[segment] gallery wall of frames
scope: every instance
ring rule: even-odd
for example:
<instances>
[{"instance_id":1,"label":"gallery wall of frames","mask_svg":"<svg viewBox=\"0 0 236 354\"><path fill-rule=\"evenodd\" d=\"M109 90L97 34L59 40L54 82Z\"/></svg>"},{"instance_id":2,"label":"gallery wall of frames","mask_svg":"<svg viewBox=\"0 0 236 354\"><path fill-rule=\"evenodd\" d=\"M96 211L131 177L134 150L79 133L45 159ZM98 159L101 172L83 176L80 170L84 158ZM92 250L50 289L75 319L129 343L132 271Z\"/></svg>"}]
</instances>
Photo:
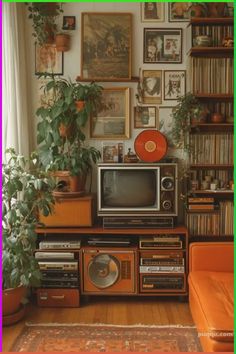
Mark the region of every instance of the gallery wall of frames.
<instances>
[{"instance_id":1,"label":"gallery wall of frames","mask_svg":"<svg viewBox=\"0 0 236 354\"><path fill-rule=\"evenodd\" d=\"M188 11L189 3L122 3L122 11L119 3L88 3L64 3L63 8L64 12L57 21L60 28L69 31L71 38L71 47L69 51L62 53L56 53L54 61L48 64L42 63L31 35L31 24L26 20L28 42L29 62L31 66L30 89L32 96L32 118L35 132L37 121L35 112L39 104L42 93L39 88L45 84L44 79L40 78L40 72L52 70L61 76L71 80L80 79L87 82L95 80L104 87L104 101L111 108L105 111L100 112L98 117L91 119L90 125L86 127L88 142L100 149L105 160L117 162L118 146L124 157L129 148L133 151L135 138L144 129L158 129L168 136L170 132L172 108L177 104L177 98L185 93L188 89L188 80L186 80L187 60L187 49L190 45L190 39L187 28L189 18ZM168 154L177 154L172 148L170 140ZM143 97L141 103L139 79L141 80Z\"/></svg>"}]
</instances>

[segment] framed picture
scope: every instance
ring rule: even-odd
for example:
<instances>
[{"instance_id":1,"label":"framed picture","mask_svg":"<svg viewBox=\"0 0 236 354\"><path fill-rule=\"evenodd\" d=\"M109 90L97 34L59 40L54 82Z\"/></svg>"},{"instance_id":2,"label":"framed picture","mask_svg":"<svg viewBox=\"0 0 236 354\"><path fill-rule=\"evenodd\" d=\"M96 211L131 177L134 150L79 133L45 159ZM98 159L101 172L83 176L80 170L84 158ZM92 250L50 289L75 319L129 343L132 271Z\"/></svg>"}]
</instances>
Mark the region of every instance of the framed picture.
<instances>
[{"instance_id":1,"label":"framed picture","mask_svg":"<svg viewBox=\"0 0 236 354\"><path fill-rule=\"evenodd\" d=\"M180 97L186 94L186 71L184 70L179 71L165 70L164 73L164 100L176 100Z\"/></svg>"},{"instance_id":2,"label":"framed picture","mask_svg":"<svg viewBox=\"0 0 236 354\"><path fill-rule=\"evenodd\" d=\"M109 142L103 142L102 147L102 159L104 163L119 163L123 162L123 143Z\"/></svg>"},{"instance_id":3,"label":"framed picture","mask_svg":"<svg viewBox=\"0 0 236 354\"><path fill-rule=\"evenodd\" d=\"M188 22L190 19L190 12L191 2L169 2L168 6L169 12L169 22Z\"/></svg>"},{"instance_id":4,"label":"framed picture","mask_svg":"<svg viewBox=\"0 0 236 354\"><path fill-rule=\"evenodd\" d=\"M140 4L141 6L141 21L144 22L163 22L164 20L164 5L163 3L153 2L145 2Z\"/></svg>"},{"instance_id":5,"label":"framed picture","mask_svg":"<svg viewBox=\"0 0 236 354\"><path fill-rule=\"evenodd\" d=\"M63 52L57 52L55 45L51 45L47 44L42 46L35 44L35 74L37 75L44 74L48 74L63 75Z\"/></svg>"},{"instance_id":6,"label":"framed picture","mask_svg":"<svg viewBox=\"0 0 236 354\"><path fill-rule=\"evenodd\" d=\"M143 59L144 63L182 63L182 29L168 29L144 28L144 54Z\"/></svg>"},{"instance_id":7,"label":"framed picture","mask_svg":"<svg viewBox=\"0 0 236 354\"><path fill-rule=\"evenodd\" d=\"M156 128L157 122L157 107L153 106L137 106L135 107L134 108L134 128L142 129L149 128Z\"/></svg>"},{"instance_id":8,"label":"framed picture","mask_svg":"<svg viewBox=\"0 0 236 354\"><path fill-rule=\"evenodd\" d=\"M162 71L160 70L143 70L142 75L143 96L143 103L148 104L160 104L162 101Z\"/></svg>"},{"instance_id":9,"label":"framed picture","mask_svg":"<svg viewBox=\"0 0 236 354\"><path fill-rule=\"evenodd\" d=\"M173 147L174 146L171 132L172 130L173 123L172 120L172 116L173 110L176 108L173 106L160 106L159 109L159 131L165 135L168 141L168 145L169 147Z\"/></svg>"},{"instance_id":10,"label":"framed picture","mask_svg":"<svg viewBox=\"0 0 236 354\"><path fill-rule=\"evenodd\" d=\"M119 81L123 79L131 79L131 45L132 23L132 14L128 13L104 13L82 13L81 47L81 77L85 79L112 81Z\"/></svg>"},{"instance_id":11,"label":"framed picture","mask_svg":"<svg viewBox=\"0 0 236 354\"><path fill-rule=\"evenodd\" d=\"M65 30L75 30L76 21L76 17L74 16L63 16L63 24L62 29Z\"/></svg>"},{"instance_id":12,"label":"framed picture","mask_svg":"<svg viewBox=\"0 0 236 354\"><path fill-rule=\"evenodd\" d=\"M129 105L130 101L130 89L125 87L126 88L122 88L107 88L103 89L102 94L102 105L103 109L95 116L91 117L90 128L90 134L91 138L102 139L128 139L130 136L130 109Z\"/></svg>"}]
</instances>

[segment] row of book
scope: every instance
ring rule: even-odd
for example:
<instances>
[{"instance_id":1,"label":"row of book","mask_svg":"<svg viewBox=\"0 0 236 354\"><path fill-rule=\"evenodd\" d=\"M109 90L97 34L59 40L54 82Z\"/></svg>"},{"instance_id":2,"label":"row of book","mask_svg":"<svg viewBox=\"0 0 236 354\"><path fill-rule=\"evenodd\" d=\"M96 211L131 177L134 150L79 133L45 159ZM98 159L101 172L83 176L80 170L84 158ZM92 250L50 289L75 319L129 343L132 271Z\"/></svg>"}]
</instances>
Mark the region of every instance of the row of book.
<instances>
[{"instance_id":1,"label":"row of book","mask_svg":"<svg viewBox=\"0 0 236 354\"><path fill-rule=\"evenodd\" d=\"M230 168L230 170L219 170L213 169L215 170L196 169L198 170L191 171L191 180L205 181L205 176L211 176L211 181L216 180L220 181L222 185L226 187L229 185L229 181L233 180L233 172Z\"/></svg>"},{"instance_id":2,"label":"row of book","mask_svg":"<svg viewBox=\"0 0 236 354\"><path fill-rule=\"evenodd\" d=\"M187 213L187 226L189 230L190 236L222 236L226 235L228 236L233 235L233 201L220 201L219 204L219 211L217 210L214 212L210 212L199 209L197 213ZM193 208L188 210L194 210ZM211 205L211 203L208 204Z\"/></svg>"},{"instance_id":3,"label":"row of book","mask_svg":"<svg viewBox=\"0 0 236 354\"><path fill-rule=\"evenodd\" d=\"M190 154L190 164L233 164L233 133L210 133L212 134L204 133L199 134L192 134L190 137L190 145L191 149Z\"/></svg>"},{"instance_id":4,"label":"row of book","mask_svg":"<svg viewBox=\"0 0 236 354\"><path fill-rule=\"evenodd\" d=\"M233 58L212 58L192 57L191 60L192 61L191 65L192 71L191 78L192 90L194 93L217 94L233 94Z\"/></svg>"},{"instance_id":5,"label":"row of book","mask_svg":"<svg viewBox=\"0 0 236 354\"><path fill-rule=\"evenodd\" d=\"M212 46L222 46L222 41L227 37L231 37L232 39L234 35L233 32L233 26L195 26L194 25L192 34L193 42L193 46L194 44L194 40L197 36L202 35L206 35L211 37L212 39Z\"/></svg>"}]
</instances>

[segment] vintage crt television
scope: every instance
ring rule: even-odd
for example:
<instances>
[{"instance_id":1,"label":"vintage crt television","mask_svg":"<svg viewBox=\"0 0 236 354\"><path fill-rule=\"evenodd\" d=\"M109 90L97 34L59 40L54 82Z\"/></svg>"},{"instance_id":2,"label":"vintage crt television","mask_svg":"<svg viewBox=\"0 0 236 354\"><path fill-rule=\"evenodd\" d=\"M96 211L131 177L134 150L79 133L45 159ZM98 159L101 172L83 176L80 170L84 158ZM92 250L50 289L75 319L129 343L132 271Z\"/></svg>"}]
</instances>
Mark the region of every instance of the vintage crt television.
<instances>
[{"instance_id":1,"label":"vintage crt television","mask_svg":"<svg viewBox=\"0 0 236 354\"><path fill-rule=\"evenodd\" d=\"M121 216L137 217L144 216L152 217L177 216L178 208L178 189L177 163L128 163L112 164L104 163L98 165L98 216L123 217Z\"/></svg>"}]
</instances>

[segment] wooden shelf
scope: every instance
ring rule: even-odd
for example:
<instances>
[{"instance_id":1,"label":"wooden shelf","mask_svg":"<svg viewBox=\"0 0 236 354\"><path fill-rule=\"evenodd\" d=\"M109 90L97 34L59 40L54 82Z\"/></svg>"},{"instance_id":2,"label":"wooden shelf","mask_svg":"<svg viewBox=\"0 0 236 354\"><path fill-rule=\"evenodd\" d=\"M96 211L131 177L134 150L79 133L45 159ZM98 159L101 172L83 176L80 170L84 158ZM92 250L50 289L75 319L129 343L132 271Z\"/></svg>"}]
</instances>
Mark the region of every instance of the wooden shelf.
<instances>
[{"instance_id":1,"label":"wooden shelf","mask_svg":"<svg viewBox=\"0 0 236 354\"><path fill-rule=\"evenodd\" d=\"M220 210L218 209L214 210L204 209L206 210L201 209L195 210L191 210L187 209L186 212L189 214L219 214L220 212Z\"/></svg>"},{"instance_id":2,"label":"wooden shelf","mask_svg":"<svg viewBox=\"0 0 236 354\"><path fill-rule=\"evenodd\" d=\"M198 46L200 47L192 47L190 50L190 54L191 56L216 57L233 57L234 52L234 48L230 47L202 47Z\"/></svg>"},{"instance_id":3,"label":"wooden shelf","mask_svg":"<svg viewBox=\"0 0 236 354\"><path fill-rule=\"evenodd\" d=\"M140 78L138 77L136 77L132 76L131 79L116 79L118 78L111 79L113 78L109 79L96 79L92 80L90 79L82 78L79 76L77 76L76 79L76 81L81 82L114 82L112 83L119 82L139 82Z\"/></svg>"},{"instance_id":4,"label":"wooden shelf","mask_svg":"<svg viewBox=\"0 0 236 354\"><path fill-rule=\"evenodd\" d=\"M206 169L218 169L223 170L227 169L231 169L235 166L232 164L190 164L190 168L193 169L199 169L197 168Z\"/></svg>"},{"instance_id":5,"label":"wooden shelf","mask_svg":"<svg viewBox=\"0 0 236 354\"><path fill-rule=\"evenodd\" d=\"M199 99L212 100L220 100L224 101L233 100L234 96L233 94L229 94L213 93L194 93L194 96Z\"/></svg>"},{"instance_id":6,"label":"wooden shelf","mask_svg":"<svg viewBox=\"0 0 236 354\"><path fill-rule=\"evenodd\" d=\"M234 191L230 190L215 190L217 191L209 190L199 190L193 191L195 190L191 190L188 192L192 195L193 194L200 195L204 195L208 194L206 195L219 196L232 196L234 195Z\"/></svg>"},{"instance_id":7,"label":"wooden shelf","mask_svg":"<svg viewBox=\"0 0 236 354\"><path fill-rule=\"evenodd\" d=\"M192 133L197 132L233 132L234 126L234 124L232 123L217 123L219 124L213 123L198 123L200 124L195 124L191 126L191 129Z\"/></svg>"},{"instance_id":8,"label":"wooden shelf","mask_svg":"<svg viewBox=\"0 0 236 354\"><path fill-rule=\"evenodd\" d=\"M196 236L190 236L189 239L189 243L194 242L222 242L227 241L225 242L230 242L234 241L234 236L232 235L223 235L219 236L215 235L198 235Z\"/></svg>"},{"instance_id":9,"label":"wooden shelf","mask_svg":"<svg viewBox=\"0 0 236 354\"><path fill-rule=\"evenodd\" d=\"M207 25L233 25L234 23L234 18L232 17L213 18L194 18L194 17L190 19L190 25L202 26Z\"/></svg>"}]
</instances>

